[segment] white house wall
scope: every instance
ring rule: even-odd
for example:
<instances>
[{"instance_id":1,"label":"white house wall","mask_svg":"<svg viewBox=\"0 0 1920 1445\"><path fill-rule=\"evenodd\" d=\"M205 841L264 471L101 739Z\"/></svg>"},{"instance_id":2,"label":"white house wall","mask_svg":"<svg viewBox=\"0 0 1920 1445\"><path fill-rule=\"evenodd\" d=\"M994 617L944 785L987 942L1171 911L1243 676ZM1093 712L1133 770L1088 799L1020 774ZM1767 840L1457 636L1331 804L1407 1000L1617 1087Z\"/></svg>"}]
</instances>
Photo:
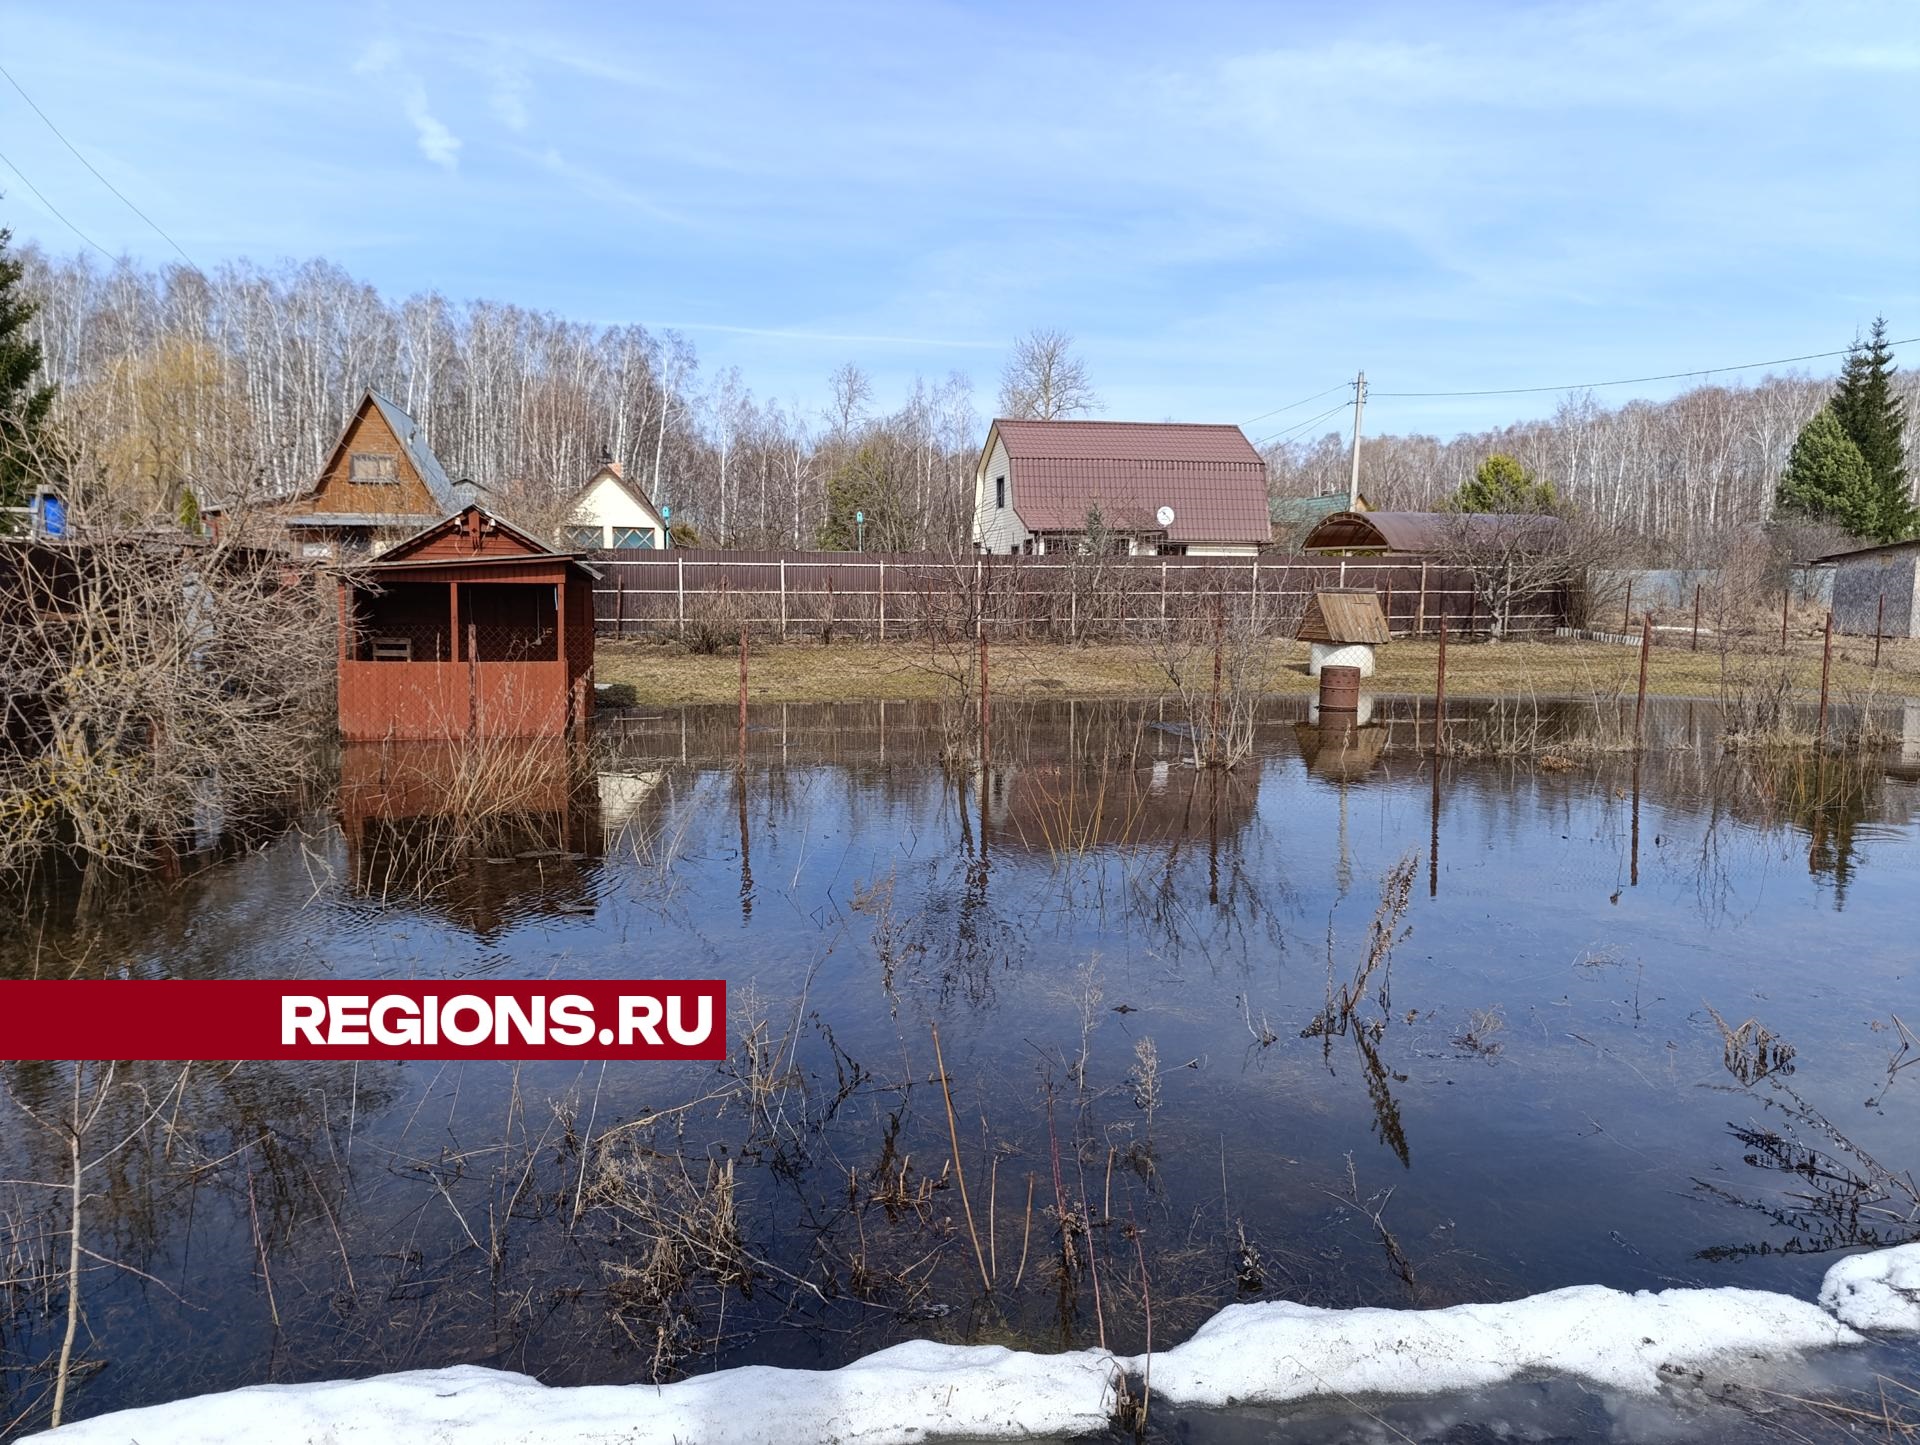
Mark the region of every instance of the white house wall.
<instances>
[{"instance_id":1,"label":"white house wall","mask_svg":"<svg viewBox=\"0 0 1920 1445\"><path fill-rule=\"evenodd\" d=\"M991 448L976 475L976 506L974 540L982 549L997 556L1017 552L1030 534L1017 517L1016 483L1004 445L996 429ZM1003 508L995 507L995 479L1003 476L1008 478L1007 505Z\"/></svg>"},{"instance_id":2,"label":"white house wall","mask_svg":"<svg viewBox=\"0 0 1920 1445\"><path fill-rule=\"evenodd\" d=\"M654 531L656 547L665 546L664 529L661 519L650 509L641 504L612 477L602 477L588 488L570 515L566 526L598 526L602 531L601 547L612 548L615 529L645 528Z\"/></svg>"}]
</instances>

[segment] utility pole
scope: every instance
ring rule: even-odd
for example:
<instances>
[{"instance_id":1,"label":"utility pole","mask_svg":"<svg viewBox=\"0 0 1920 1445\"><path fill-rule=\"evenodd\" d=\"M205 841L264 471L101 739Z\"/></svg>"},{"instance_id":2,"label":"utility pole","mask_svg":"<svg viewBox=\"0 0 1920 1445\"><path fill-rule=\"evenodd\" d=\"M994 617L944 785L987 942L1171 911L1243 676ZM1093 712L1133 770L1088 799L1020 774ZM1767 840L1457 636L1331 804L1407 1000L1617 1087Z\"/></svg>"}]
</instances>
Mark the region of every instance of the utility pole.
<instances>
[{"instance_id":1,"label":"utility pole","mask_svg":"<svg viewBox=\"0 0 1920 1445\"><path fill-rule=\"evenodd\" d=\"M1359 474L1362 416L1366 390L1364 371L1357 373L1355 389L1352 449L1348 495L1348 511L1356 510L1359 496Z\"/></svg>"}]
</instances>

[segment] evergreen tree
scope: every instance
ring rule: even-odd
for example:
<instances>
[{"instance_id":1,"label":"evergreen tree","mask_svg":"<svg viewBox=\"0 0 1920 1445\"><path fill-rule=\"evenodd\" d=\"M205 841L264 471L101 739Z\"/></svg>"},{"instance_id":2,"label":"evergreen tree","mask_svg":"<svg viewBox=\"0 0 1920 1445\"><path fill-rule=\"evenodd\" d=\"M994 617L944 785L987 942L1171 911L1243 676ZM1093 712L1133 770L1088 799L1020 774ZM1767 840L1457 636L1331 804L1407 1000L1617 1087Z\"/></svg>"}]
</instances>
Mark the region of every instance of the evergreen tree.
<instances>
[{"instance_id":1,"label":"evergreen tree","mask_svg":"<svg viewBox=\"0 0 1920 1445\"><path fill-rule=\"evenodd\" d=\"M902 545L898 489L883 446L872 442L863 445L828 478L826 489L827 516L819 534L819 545L826 549L853 550L864 545L865 550L899 550Z\"/></svg>"},{"instance_id":2,"label":"evergreen tree","mask_svg":"<svg viewBox=\"0 0 1920 1445\"><path fill-rule=\"evenodd\" d=\"M1460 512L1505 514L1534 514L1555 512L1559 503L1552 484L1538 479L1511 454L1493 453L1479 464L1472 479L1462 484L1446 504L1449 510Z\"/></svg>"},{"instance_id":3,"label":"evergreen tree","mask_svg":"<svg viewBox=\"0 0 1920 1445\"><path fill-rule=\"evenodd\" d=\"M56 389L51 385L34 385L42 365L41 347L25 335L25 329L38 307L19 292L24 266L6 253L12 232L0 227L0 507L23 506L30 484L39 478L37 470L50 428L49 415ZM8 524L0 517L0 531Z\"/></svg>"},{"instance_id":4,"label":"evergreen tree","mask_svg":"<svg viewBox=\"0 0 1920 1445\"><path fill-rule=\"evenodd\" d=\"M1900 540L1913 534L1919 521L1907 484L1904 460L1904 401L1892 392L1893 355L1886 339L1887 326L1884 318L1875 317L1868 339L1856 341L1847 356L1831 405L1834 415L1865 461L1871 477L1871 504L1863 526L1855 534L1884 542Z\"/></svg>"},{"instance_id":5,"label":"evergreen tree","mask_svg":"<svg viewBox=\"0 0 1920 1445\"><path fill-rule=\"evenodd\" d=\"M1875 537L1879 511L1871 470L1854 441L1849 437L1831 406L1823 407L1803 428L1795 442L1776 492L1776 515L1832 523L1859 537Z\"/></svg>"}]
</instances>

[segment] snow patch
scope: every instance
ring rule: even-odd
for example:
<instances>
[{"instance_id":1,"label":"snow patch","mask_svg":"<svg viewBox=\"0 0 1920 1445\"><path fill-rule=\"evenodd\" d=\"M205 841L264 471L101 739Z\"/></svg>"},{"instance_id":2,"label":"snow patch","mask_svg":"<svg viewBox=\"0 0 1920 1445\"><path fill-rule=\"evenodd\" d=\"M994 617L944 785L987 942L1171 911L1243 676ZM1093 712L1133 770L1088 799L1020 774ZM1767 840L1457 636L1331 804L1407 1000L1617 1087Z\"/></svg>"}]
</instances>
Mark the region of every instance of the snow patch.
<instances>
[{"instance_id":1,"label":"snow patch","mask_svg":"<svg viewBox=\"0 0 1920 1445\"><path fill-rule=\"evenodd\" d=\"M1842 1321L1858 1330L1920 1333L1920 1242L1847 1257L1834 1265L1825 1276L1819 1295L1820 1303Z\"/></svg>"},{"instance_id":2,"label":"snow patch","mask_svg":"<svg viewBox=\"0 0 1920 1445\"><path fill-rule=\"evenodd\" d=\"M61 1445L239 1445L290 1439L306 1445L365 1445L397 1439L435 1445L747 1445L831 1440L846 1445L915 1445L934 1439L1014 1440L1097 1435L1109 1424L1116 1374L1143 1375L1150 1362L1092 1351L1047 1355L919 1341L897 1345L839 1369L816 1372L751 1365L669 1384L549 1388L524 1375L466 1366L348 1381L255 1387L82 1420L58 1432ZM1170 1405L1280 1404L1319 1397L1440 1395L1540 1375L1566 1376L1633 1395L1652 1395L1671 1377L1863 1342L1856 1330L1920 1331L1920 1243L1842 1259L1826 1275L1818 1306L1775 1293L1734 1288L1627 1293L1582 1285L1510 1302L1430 1310L1322 1309L1281 1301L1228 1306L1185 1343L1151 1357L1152 1398Z\"/></svg>"},{"instance_id":3,"label":"snow patch","mask_svg":"<svg viewBox=\"0 0 1920 1445\"><path fill-rule=\"evenodd\" d=\"M850 1445L914 1445L937 1436L994 1439L1055 1438L1091 1434L1104 1428L1111 1412L1113 1367L1098 1351L1038 1356L990 1346L965 1347L918 1341L896 1345L838 1370L808 1371L750 1365L669 1384L550 1388L525 1375L468 1365L353 1381L259 1386L80 1421L36 1438L72 1445L253 1445L292 1440L305 1445L365 1445L404 1440L413 1445L787 1445L829 1440Z\"/></svg>"},{"instance_id":4,"label":"snow patch","mask_svg":"<svg viewBox=\"0 0 1920 1445\"><path fill-rule=\"evenodd\" d=\"M1734 1359L1857 1343L1857 1334L1812 1304L1774 1293L1732 1288L1629 1294L1598 1286L1576 1286L1506 1304L1471 1304L1430 1311L1375 1309L1327 1310L1282 1301L1227 1306L1185 1343L1153 1358L1154 1396L1189 1405L1276 1404L1325 1395L1410 1395L1483 1388L1532 1373L1558 1373L1633 1393L1655 1392L1665 1372L1692 1371Z\"/></svg>"}]
</instances>

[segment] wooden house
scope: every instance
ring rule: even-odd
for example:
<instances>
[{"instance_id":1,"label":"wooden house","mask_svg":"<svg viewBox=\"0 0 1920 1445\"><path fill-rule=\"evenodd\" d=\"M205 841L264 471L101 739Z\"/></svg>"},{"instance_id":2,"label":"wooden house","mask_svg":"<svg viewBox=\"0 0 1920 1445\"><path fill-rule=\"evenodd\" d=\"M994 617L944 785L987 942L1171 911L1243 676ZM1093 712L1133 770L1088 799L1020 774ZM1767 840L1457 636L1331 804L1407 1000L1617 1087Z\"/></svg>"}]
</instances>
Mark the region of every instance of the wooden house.
<instances>
[{"instance_id":1,"label":"wooden house","mask_svg":"<svg viewBox=\"0 0 1920 1445\"><path fill-rule=\"evenodd\" d=\"M312 487L276 510L288 530L295 555L321 560L350 560L380 554L394 544L447 517L475 497L460 495L414 419L383 395L369 390L359 403Z\"/></svg>"},{"instance_id":2,"label":"wooden house","mask_svg":"<svg viewBox=\"0 0 1920 1445\"><path fill-rule=\"evenodd\" d=\"M1044 554L1086 550L1090 520L1097 516L1104 535L1100 545L1128 555L1253 556L1271 540L1264 461L1236 425L1061 420L1049 421L1001 418L993 421L976 468L973 543L983 555Z\"/></svg>"},{"instance_id":3,"label":"wooden house","mask_svg":"<svg viewBox=\"0 0 1920 1445\"><path fill-rule=\"evenodd\" d=\"M484 508L472 504L384 552L380 559L342 578L339 668L339 728L347 741L552 736L586 725L593 706L593 585L598 575L574 554L559 552Z\"/></svg>"},{"instance_id":4,"label":"wooden house","mask_svg":"<svg viewBox=\"0 0 1920 1445\"><path fill-rule=\"evenodd\" d=\"M608 457L571 502L555 538L561 546L574 551L615 550L664 550L672 547L667 518L640 486L626 478L620 465Z\"/></svg>"}]
</instances>

